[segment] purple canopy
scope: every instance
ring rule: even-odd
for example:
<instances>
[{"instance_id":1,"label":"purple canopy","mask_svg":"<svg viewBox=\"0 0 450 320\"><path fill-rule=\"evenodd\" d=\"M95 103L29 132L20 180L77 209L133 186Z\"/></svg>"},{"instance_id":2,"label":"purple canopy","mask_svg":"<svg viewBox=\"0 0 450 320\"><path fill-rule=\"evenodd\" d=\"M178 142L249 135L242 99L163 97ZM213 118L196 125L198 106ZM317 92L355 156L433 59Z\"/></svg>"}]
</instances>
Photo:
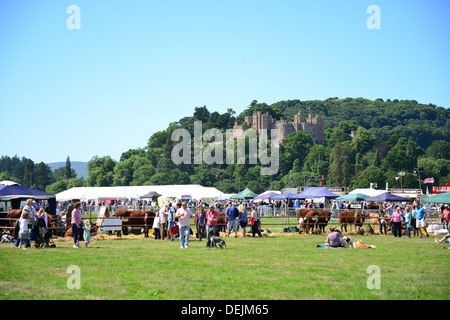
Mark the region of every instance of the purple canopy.
<instances>
[{"instance_id":1,"label":"purple canopy","mask_svg":"<svg viewBox=\"0 0 450 320\"><path fill-rule=\"evenodd\" d=\"M299 199L304 199L319 198L323 197L328 198L336 198L340 196L330 191L325 187L307 187L304 191L299 194L298 195Z\"/></svg>"},{"instance_id":2,"label":"purple canopy","mask_svg":"<svg viewBox=\"0 0 450 320\"><path fill-rule=\"evenodd\" d=\"M288 192L283 194L278 194L269 198L272 200L276 200L291 199L299 199L298 196L300 195L296 194L293 194Z\"/></svg>"},{"instance_id":3,"label":"purple canopy","mask_svg":"<svg viewBox=\"0 0 450 320\"><path fill-rule=\"evenodd\" d=\"M391 194L392 193L386 192L376 196L370 197L365 199L366 202L372 201L373 202L400 202L409 201L407 198Z\"/></svg>"},{"instance_id":4,"label":"purple canopy","mask_svg":"<svg viewBox=\"0 0 450 320\"><path fill-rule=\"evenodd\" d=\"M55 195L47 193L46 192L18 185L0 185L0 200L15 199L23 198L40 199L47 199L56 198Z\"/></svg>"},{"instance_id":5,"label":"purple canopy","mask_svg":"<svg viewBox=\"0 0 450 320\"><path fill-rule=\"evenodd\" d=\"M261 194L257 196L254 198L253 198L254 200L263 199L268 199L274 196L279 195L278 193L274 192L270 192L262 194Z\"/></svg>"}]
</instances>

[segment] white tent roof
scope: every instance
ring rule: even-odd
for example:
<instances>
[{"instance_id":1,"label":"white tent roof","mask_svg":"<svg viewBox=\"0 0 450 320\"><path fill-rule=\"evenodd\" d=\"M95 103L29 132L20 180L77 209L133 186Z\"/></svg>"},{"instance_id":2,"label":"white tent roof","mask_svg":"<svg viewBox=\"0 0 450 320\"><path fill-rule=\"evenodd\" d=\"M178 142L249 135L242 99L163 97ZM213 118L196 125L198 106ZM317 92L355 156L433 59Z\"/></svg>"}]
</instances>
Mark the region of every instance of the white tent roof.
<instances>
[{"instance_id":1,"label":"white tent roof","mask_svg":"<svg viewBox=\"0 0 450 320\"><path fill-rule=\"evenodd\" d=\"M359 193L367 195L371 197L373 196L377 196L378 195L386 192L386 190L378 190L371 188L358 188L360 189L355 189L348 193L350 194Z\"/></svg>"},{"instance_id":2,"label":"white tent roof","mask_svg":"<svg viewBox=\"0 0 450 320\"><path fill-rule=\"evenodd\" d=\"M7 186L18 185L19 185L19 184L13 181L8 180L4 180L0 182L0 184Z\"/></svg>"},{"instance_id":3,"label":"white tent roof","mask_svg":"<svg viewBox=\"0 0 450 320\"><path fill-rule=\"evenodd\" d=\"M228 196L217 189L212 187L204 187L200 185L158 185L154 186L127 186L105 187L78 187L69 189L60 193L56 194L56 200L62 200L75 199L84 200L107 199L122 199L137 198L146 194L151 191L155 191L165 197L172 197L181 198L182 195L190 195L193 199L210 198L218 199L219 200L228 198Z\"/></svg>"}]
</instances>

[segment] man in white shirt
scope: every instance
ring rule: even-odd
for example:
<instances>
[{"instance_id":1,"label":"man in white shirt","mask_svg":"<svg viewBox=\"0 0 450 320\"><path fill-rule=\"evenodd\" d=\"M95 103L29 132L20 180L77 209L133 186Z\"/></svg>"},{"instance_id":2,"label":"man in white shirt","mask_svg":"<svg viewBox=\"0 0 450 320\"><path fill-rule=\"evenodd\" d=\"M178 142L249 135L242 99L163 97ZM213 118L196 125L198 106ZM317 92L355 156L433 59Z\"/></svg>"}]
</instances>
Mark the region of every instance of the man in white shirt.
<instances>
[{"instance_id":1,"label":"man in white shirt","mask_svg":"<svg viewBox=\"0 0 450 320\"><path fill-rule=\"evenodd\" d=\"M174 217L179 219L180 237L180 248L188 248L188 245L190 233L190 218L192 217L192 213L190 209L188 208L187 207L187 202L183 201L181 208L177 210L177 211Z\"/></svg>"}]
</instances>

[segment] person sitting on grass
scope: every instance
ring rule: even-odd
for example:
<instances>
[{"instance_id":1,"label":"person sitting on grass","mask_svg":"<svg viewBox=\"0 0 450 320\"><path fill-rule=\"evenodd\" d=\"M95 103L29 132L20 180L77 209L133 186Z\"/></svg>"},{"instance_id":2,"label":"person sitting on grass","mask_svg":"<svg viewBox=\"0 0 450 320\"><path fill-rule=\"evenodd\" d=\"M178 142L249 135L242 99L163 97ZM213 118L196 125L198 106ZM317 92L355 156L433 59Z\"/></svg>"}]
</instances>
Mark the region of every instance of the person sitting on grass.
<instances>
[{"instance_id":1,"label":"person sitting on grass","mask_svg":"<svg viewBox=\"0 0 450 320\"><path fill-rule=\"evenodd\" d=\"M348 244L345 237L342 234L337 228L331 227L330 232L327 237L327 240L325 241L325 245L335 248L342 247L347 248Z\"/></svg>"},{"instance_id":2,"label":"person sitting on grass","mask_svg":"<svg viewBox=\"0 0 450 320\"><path fill-rule=\"evenodd\" d=\"M438 240L435 236L435 238L434 242L437 243L450 243L450 234L445 235L442 239L440 239Z\"/></svg>"}]
</instances>

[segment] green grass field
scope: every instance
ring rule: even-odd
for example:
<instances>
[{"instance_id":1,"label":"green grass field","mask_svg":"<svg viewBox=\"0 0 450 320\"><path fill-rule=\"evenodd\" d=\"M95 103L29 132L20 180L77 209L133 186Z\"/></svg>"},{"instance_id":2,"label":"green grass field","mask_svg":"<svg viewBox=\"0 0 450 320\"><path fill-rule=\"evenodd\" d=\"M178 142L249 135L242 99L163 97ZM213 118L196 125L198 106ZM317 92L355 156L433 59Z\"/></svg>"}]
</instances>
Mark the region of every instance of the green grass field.
<instances>
[{"instance_id":1,"label":"green grass field","mask_svg":"<svg viewBox=\"0 0 450 320\"><path fill-rule=\"evenodd\" d=\"M85 299L118 300L141 299L197 300L209 299L212 289L225 299L274 300L295 299L335 299L354 300L431 299L446 300L450 298L449 281L450 266L448 244L435 244L433 235L425 239L385 236L353 236L357 240L362 239L365 243L377 245L377 249L327 249L315 247L319 243L323 243L325 236L314 235L280 234L260 238L226 238L227 250L207 249L205 241L200 242L192 236L189 249L180 249L178 239L173 242L157 240L136 236L117 238L111 235L110 240L94 240L88 248L72 248L72 241L56 242L57 248L50 248L19 250L9 243L0 244L0 299ZM66 272L71 264L80 267L80 289L69 289L67 283L72 274ZM379 266L380 289L369 289L367 283L372 274L367 272L368 266Z\"/></svg>"}]
</instances>

